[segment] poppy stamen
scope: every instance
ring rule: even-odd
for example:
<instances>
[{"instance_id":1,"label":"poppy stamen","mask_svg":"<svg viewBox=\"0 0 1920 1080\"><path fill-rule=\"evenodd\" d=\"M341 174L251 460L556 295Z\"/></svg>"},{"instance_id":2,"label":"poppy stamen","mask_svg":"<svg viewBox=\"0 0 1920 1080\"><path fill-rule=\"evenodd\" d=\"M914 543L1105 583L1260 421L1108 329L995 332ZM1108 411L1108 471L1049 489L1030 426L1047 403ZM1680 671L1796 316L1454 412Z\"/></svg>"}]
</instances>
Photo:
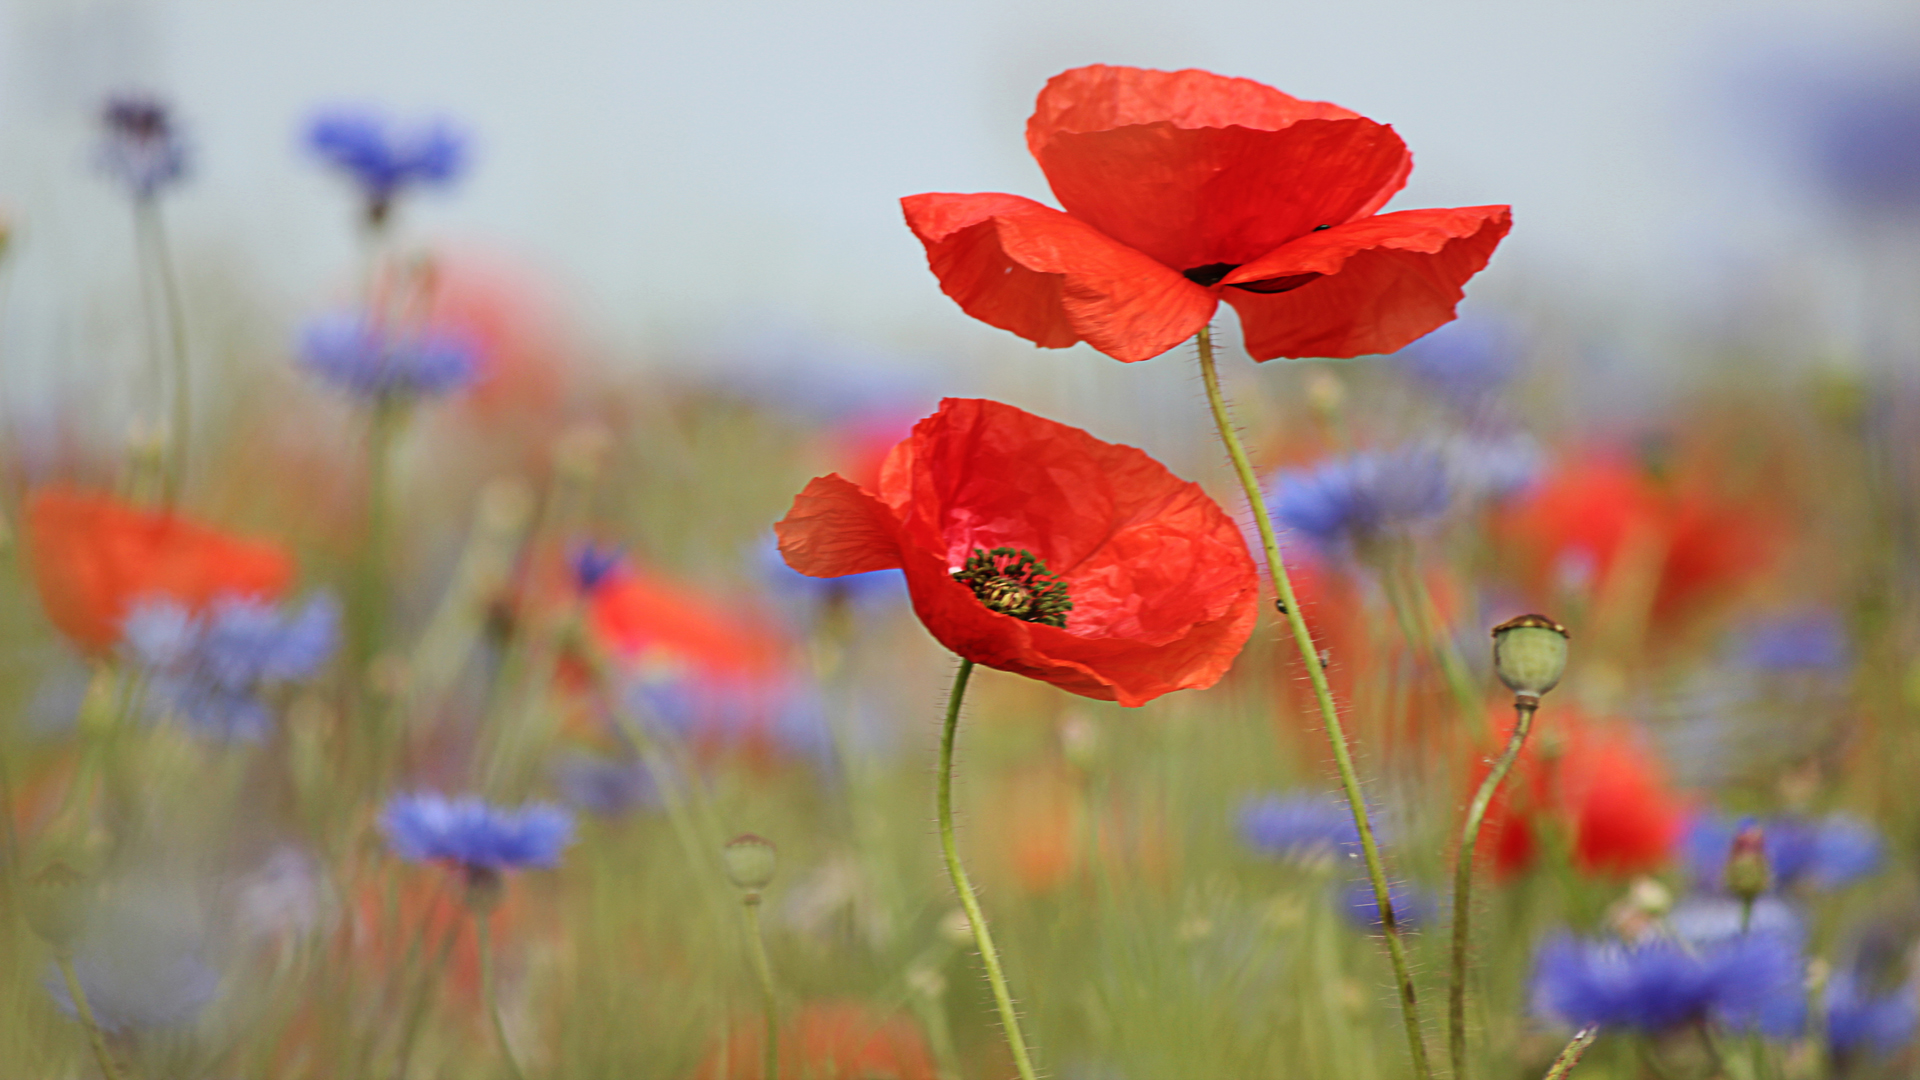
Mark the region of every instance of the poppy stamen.
<instances>
[{"instance_id":1,"label":"poppy stamen","mask_svg":"<svg viewBox=\"0 0 1920 1080\"><path fill-rule=\"evenodd\" d=\"M1000 547L989 550L975 549L961 570L954 573L954 579L970 588L987 609L1025 621L1065 628L1067 615L1073 606L1066 583L1048 569L1044 562L1023 549Z\"/></svg>"}]
</instances>

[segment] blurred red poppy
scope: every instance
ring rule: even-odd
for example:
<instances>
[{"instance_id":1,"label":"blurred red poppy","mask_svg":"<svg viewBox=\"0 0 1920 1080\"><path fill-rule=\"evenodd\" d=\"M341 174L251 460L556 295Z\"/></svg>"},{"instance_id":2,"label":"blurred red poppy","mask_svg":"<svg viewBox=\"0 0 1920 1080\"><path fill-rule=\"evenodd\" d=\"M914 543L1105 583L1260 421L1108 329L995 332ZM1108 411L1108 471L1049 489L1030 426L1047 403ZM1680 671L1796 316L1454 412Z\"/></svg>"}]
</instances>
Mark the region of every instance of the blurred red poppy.
<instances>
[{"instance_id":1,"label":"blurred red poppy","mask_svg":"<svg viewBox=\"0 0 1920 1080\"><path fill-rule=\"evenodd\" d=\"M1591 875L1624 876L1657 870L1668 861L1683 830L1688 808L1686 800L1672 788L1661 760L1629 729L1619 725L1591 723L1562 708L1542 714L1541 725L1487 815L1480 850L1489 854L1496 871L1504 876L1528 870L1539 856L1542 829L1556 830L1566 838L1574 867ZM1476 784L1486 772L1486 758L1482 756L1472 779Z\"/></svg>"},{"instance_id":2,"label":"blurred red poppy","mask_svg":"<svg viewBox=\"0 0 1920 1080\"><path fill-rule=\"evenodd\" d=\"M1411 154L1391 128L1329 103L1299 100L1259 83L1191 69L1173 72L1095 65L1058 74L1043 88L1027 127L1027 143L1065 212L1008 194L922 194L903 199L903 210L945 292L974 317L1051 349L1084 342L1127 363L1152 358L1198 333L1224 299L1238 311L1252 357L1345 357L1394 351L1451 319L1465 282L1484 267L1512 221L1506 205L1378 213L1411 172Z\"/></svg>"},{"instance_id":3,"label":"blurred red poppy","mask_svg":"<svg viewBox=\"0 0 1920 1080\"><path fill-rule=\"evenodd\" d=\"M727 611L706 596L664 578L621 566L592 588L589 599L589 623L599 643L625 666L657 675L693 674L720 679L760 677L778 670L784 647L777 635Z\"/></svg>"},{"instance_id":4,"label":"blurred red poppy","mask_svg":"<svg viewBox=\"0 0 1920 1080\"><path fill-rule=\"evenodd\" d=\"M917 1026L903 1015L889 1014L856 1002L835 1001L806 1004L781 1027L778 1049L778 1080L936 1080L938 1071L926 1041ZM695 1075L695 1080L766 1080L763 1058L764 1029L758 1023L744 1022L710 1056Z\"/></svg>"},{"instance_id":5,"label":"blurred red poppy","mask_svg":"<svg viewBox=\"0 0 1920 1080\"><path fill-rule=\"evenodd\" d=\"M1630 574L1637 580L1626 584L1647 589L1647 611L1657 619L1673 616L1748 579L1766 567L1778 547L1778 527L1769 516L1697 489L1678 488L1661 482L1623 456L1596 454L1564 464L1508 509L1498 522L1497 532L1541 593L1579 581L1598 595Z\"/></svg>"},{"instance_id":6,"label":"blurred red poppy","mask_svg":"<svg viewBox=\"0 0 1920 1080\"><path fill-rule=\"evenodd\" d=\"M234 537L171 512L136 508L105 495L59 486L37 490L27 502L26 526L33 577L49 619L84 651L97 654L110 651L121 638L123 622L133 604L148 596L165 596L195 609L224 594L276 599L291 581L294 566L286 552L271 543Z\"/></svg>"},{"instance_id":7,"label":"blurred red poppy","mask_svg":"<svg viewBox=\"0 0 1920 1080\"><path fill-rule=\"evenodd\" d=\"M836 475L813 479L776 528L787 563L802 573L823 577L902 567L916 612L937 640L966 659L1041 680L1078 694L1136 706L1173 690L1211 686L1223 675L1253 630L1259 585L1237 525L1195 484L1179 480L1146 454L996 402L949 399L888 455L877 494Z\"/></svg>"}]
</instances>

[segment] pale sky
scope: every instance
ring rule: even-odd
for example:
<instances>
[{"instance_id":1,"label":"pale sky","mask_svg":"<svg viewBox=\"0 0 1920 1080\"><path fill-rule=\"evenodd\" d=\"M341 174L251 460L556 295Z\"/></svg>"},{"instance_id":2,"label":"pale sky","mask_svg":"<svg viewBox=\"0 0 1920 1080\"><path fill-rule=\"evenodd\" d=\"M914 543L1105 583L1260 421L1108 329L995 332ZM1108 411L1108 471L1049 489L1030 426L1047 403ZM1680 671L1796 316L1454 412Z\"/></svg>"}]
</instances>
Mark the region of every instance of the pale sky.
<instances>
[{"instance_id":1,"label":"pale sky","mask_svg":"<svg viewBox=\"0 0 1920 1080\"><path fill-rule=\"evenodd\" d=\"M414 236L488 245L548 275L589 331L619 351L714 338L768 318L842 339L935 352L995 347L1003 334L967 320L939 292L895 202L911 192L997 190L1048 197L1021 139L1031 100L1049 74L1087 62L1206 68L1338 103L1395 126L1414 151L1417 169L1394 208L1508 202L1516 208L1513 235L1470 296L1582 306L1600 321L1666 318L1728 272L1807 230L1742 136L1729 73L1752 72L1749 57L1806 38L1885 35L1910 3L1876 0L1615 0L1584 4L1513 0L1221 0L1208 4L1056 0L739 2L396 0L8 0L0 9L0 203L20 233L0 312L9 375L67 365L94 340L87 321L125 304L126 208L87 165L95 108L108 89L146 86L173 99L196 151L196 178L167 204L183 260L239 279L271 317L291 321L321 305L352 268L349 198L298 149L298 130L314 106L351 101L459 121L476 134L473 171L458 189L410 204L403 224Z\"/></svg>"}]
</instances>

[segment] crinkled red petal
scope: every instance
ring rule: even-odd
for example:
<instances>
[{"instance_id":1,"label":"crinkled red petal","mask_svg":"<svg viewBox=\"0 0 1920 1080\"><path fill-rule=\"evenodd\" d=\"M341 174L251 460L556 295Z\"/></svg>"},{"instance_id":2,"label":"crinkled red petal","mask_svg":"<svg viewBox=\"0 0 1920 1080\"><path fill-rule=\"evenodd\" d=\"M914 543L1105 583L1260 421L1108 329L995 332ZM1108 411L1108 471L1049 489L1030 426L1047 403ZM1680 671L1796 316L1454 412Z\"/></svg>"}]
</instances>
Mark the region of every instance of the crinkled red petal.
<instances>
[{"instance_id":1,"label":"crinkled red petal","mask_svg":"<svg viewBox=\"0 0 1920 1080\"><path fill-rule=\"evenodd\" d=\"M1225 278L1223 297L1239 311L1248 352L1257 360L1311 357L1343 358L1394 351L1452 319L1466 281L1483 268L1512 223L1508 206L1414 210L1376 216L1307 235L1237 269ZM1264 293L1235 287L1315 273L1324 276L1284 292Z\"/></svg>"},{"instance_id":2,"label":"crinkled red petal","mask_svg":"<svg viewBox=\"0 0 1920 1080\"><path fill-rule=\"evenodd\" d=\"M1250 262L1322 226L1341 225L1378 207L1403 177L1410 158L1400 138L1387 126L1357 118L1301 120L1275 131L1245 127L1187 128L1165 120L1099 131L1055 133L1035 155L1063 209L1102 232L1176 270Z\"/></svg>"},{"instance_id":3,"label":"crinkled red petal","mask_svg":"<svg viewBox=\"0 0 1920 1080\"><path fill-rule=\"evenodd\" d=\"M1084 340L1102 352L1128 363L1159 355L1197 333L1218 305L1215 296L1173 271L1066 214L1022 197L1002 194L922 194L901 200L907 222L927 249L929 263L946 293L973 317L1015 333L1043 347L1060 348Z\"/></svg>"}]
</instances>

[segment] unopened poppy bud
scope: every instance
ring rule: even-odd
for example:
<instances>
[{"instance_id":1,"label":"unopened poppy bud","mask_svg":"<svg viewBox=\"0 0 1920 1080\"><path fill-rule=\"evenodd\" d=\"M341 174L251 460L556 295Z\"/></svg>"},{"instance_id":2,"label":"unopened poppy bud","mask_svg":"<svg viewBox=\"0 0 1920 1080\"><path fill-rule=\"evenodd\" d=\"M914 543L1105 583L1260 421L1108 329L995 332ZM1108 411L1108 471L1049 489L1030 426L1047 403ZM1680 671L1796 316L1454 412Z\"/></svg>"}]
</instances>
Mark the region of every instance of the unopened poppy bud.
<instances>
[{"instance_id":1,"label":"unopened poppy bud","mask_svg":"<svg viewBox=\"0 0 1920 1080\"><path fill-rule=\"evenodd\" d=\"M726 843L722 853L724 870L733 885L750 893L757 893L766 888L774 878L777 867L777 850L771 842L752 834L743 834Z\"/></svg>"},{"instance_id":2,"label":"unopened poppy bud","mask_svg":"<svg viewBox=\"0 0 1920 1080\"><path fill-rule=\"evenodd\" d=\"M92 906L93 880L64 861L54 859L25 881L23 914L30 928L40 937L59 951L66 951L85 926Z\"/></svg>"},{"instance_id":3,"label":"unopened poppy bud","mask_svg":"<svg viewBox=\"0 0 1920 1080\"><path fill-rule=\"evenodd\" d=\"M1494 669L1501 681L1519 697L1536 701L1560 682L1567 663L1569 634L1564 627L1545 616L1529 614L1514 618L1494 628Z\"/></svg>"},{"instance_id":4,"label":"unopened poppy bud","mask_svg":"<svg viewBox=\"0 0 1920 1080\"><path fill-rule=\"evenodd\" d=\"M1759 825L1750 823L1740 828L1734 837L1724 871L1724 882L1728 892L1746 904L1751 904L1769 889L1772 883L1771 867L1766 853L1764 832Z\"/></svg>"}]
</instances>

